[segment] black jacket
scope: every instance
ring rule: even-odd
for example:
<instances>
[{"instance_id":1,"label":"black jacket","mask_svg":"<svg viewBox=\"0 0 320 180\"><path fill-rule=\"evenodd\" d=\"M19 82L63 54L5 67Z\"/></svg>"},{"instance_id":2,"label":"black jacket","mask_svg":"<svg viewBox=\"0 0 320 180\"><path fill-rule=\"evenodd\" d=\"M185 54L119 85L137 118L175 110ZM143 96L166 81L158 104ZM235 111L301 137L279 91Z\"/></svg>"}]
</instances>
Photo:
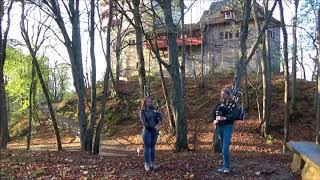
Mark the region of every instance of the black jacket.
<instances>
[{"instance_id":1,"label":"black jacket","mask_svg":"<svg viewBox=\"0 0 320 180\"><path fill-rule=\"evenodd\" d=\"M144 129L148 130L150 131L155 130L155 126L157 125L157 121L155 119L155 114L156 110L153 106L148 109L142 110L140 113L140 119L143 125Z\"/></svg>"},{"instance_id":2,"label":"black jacket","mask_svg":"<svg viewBox=\"0 0 320 180\"><path fill-rule=\"evenodd\" d=\"M218 121L218 125L233 124L234 121L237 120L238 117L240 112L238 106L237 108L237 104L233 101L229 101L231 102L225 103L219 102L215 107L213 110L212 115L212 119L215 120L217 114L217 112L219 116L226 117L226 120Z\"/></svg>"}]
</instances>

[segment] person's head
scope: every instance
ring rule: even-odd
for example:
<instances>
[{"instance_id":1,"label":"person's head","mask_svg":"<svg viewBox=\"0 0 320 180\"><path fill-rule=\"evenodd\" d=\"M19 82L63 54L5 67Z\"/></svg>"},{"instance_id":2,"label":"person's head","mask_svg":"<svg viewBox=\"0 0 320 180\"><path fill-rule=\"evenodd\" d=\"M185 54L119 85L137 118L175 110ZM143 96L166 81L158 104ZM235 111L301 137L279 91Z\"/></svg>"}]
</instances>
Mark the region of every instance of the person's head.
<instances>
[{"instance_id":1,"label":"person's head","mask_svg":"<svg viewBox=\"0 0 320 180\"><path fill-rule=\"evenodd\" d=\"M231 98L231 92L229 88L223 88L220 93L220 99L222 102L226 102L230 100Z\"/></svg>"},{"instance_id":2,"label":"person's head","mask_svg":"<svg viewBox=\"0 0 320 180\"><path fill-rule=\"evenodd\" d=\"M147 96L143 98L141 102L141 110L144 110L152 106L152 98L149 96Z\"/></svg>"}]
</instances>

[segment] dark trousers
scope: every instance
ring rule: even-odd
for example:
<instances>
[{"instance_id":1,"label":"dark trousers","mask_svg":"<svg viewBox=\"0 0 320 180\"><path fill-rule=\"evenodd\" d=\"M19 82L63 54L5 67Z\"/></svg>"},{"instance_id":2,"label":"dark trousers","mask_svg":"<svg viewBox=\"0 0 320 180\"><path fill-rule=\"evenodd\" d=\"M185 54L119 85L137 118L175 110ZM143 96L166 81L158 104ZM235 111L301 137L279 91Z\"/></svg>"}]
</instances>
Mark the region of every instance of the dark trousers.
<instances>
[{"instance_id":1,"label":"dark trousers","mask_svg":"<svg viewBox=\"0 0 320 180\"><path fill-rule=\"evenodd\" d=\"M156 130L148 130L144 129L142 133L142 135L144 146L144 161L147 163L154 162L155 160L155 146L157 141L158 133Z\"/></svg>"}]
</instances>

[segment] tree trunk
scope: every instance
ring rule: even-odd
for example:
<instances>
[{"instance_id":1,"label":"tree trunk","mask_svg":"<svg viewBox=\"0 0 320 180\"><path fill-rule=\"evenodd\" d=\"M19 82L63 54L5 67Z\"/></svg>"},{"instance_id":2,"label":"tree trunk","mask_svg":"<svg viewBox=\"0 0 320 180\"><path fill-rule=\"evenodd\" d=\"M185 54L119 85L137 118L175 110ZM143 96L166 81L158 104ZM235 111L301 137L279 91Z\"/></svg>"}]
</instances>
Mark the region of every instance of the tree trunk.
<instances>
[{"instance_id":1,"label":"tree trunk","mask_svg":"<svg viewBox=\"0 0 320 180\"><path fill-rule=\"evenodd\" d=\"M297 16L298 10L299 0L294 0L295 10L295 11L293 19L293 26L292 30L293 36L293 43L292 62L292 78L291 95L290 114L290 121L295 120L295 115L294 115L297 110L296 107L296 78L297 66L296 68L297 60Z\"/></svg>"},{"instance_id":2,"label":"tree trunk","mask_svg":"<svg viewBox=\"0 0 320 180\"><path fill-rule=\"evenodd\" d=\"M140 97L143 98L146 94L147 92L144 91L146 85L145 64L143 53L143 35L142 37L143 32L141 18L140 12L139 10L140 0L134 0L136 1L132 1L133 5L133 11L136 35L136 43L137 57L139 61L138 71L139 75L140 94Z\"/></svg>"},{"instance_id":3,"label":"tree trunk","mask_svg":"<svg viewBox=\"0 0 320 180\"><path fill-rule=\"evenodd\" d=\"M172 117L172 109L170 101L170 99L167 88L167 83L166 85L165 79L163 73L162 66L160 62L161 61L158 61L159 65L160 74L162 86L163 91L165 100L166 102L168 116L168 120L171 132L174 134L175 132L175 126L176 128L174 120ZM160 58L160 55L159 56Z\"/></svg>"},{"instance_id":4,"label":"tree trunk","mask_svg":"<svg viewBox=\"0 0 320 180\"><path fill-rule=\"evenodd\" d=\"M246 77L245 80L245 95L246 109L247 113L248 112L250 107L250 101L249 92L248 79L247 72L245 72Z\"/></svg>"},{"instance_id":5,"label":"tree trunk","mask_svg":"<svg viewBox=\"0 0 320 180\"><path fill-rule=\"evenodd\" d=\"M171 4L171 0L165 0L163 3L158 1L161 5L164 12L165 19L165 23L167 28L167 34L169 54L169 65L168 70L172 80L172 101L173 111L176 127L176 151L180 152L188 149L187 134L187 130L185 120L185 108L183 98L181 82L181 76L179 71L178 50L177 41L176 43L177 35L177 28L173 22Z\"/></svg>"},{"instance_id":6,"label":"tree trunk","mask_svg":"<svg viewBox=\"0 0 320 180\"><path fill-rule=\"evenodd\" d=\"M0 4L0 100L1 98L0 105L0 135L1 133L0 141L1 139L0 145L0 149L6 149L9 137L8 122L8 114L7 107L5 86L4 75L4 68L6 57L7 38L10 27L10 21L11 23L10 14L14 0L11 0L8 7L7 8L7 22L6 27L5 29L2 23L5 22L3 18L5 13L4 4L2 1Z\"/></svg>"},{"instance_id":7,"label":"tree trunk","mask_svg":"<svg viewBox=\"0 0 320 180\"><path fill-rule=\"evenodd\" d=\"M94 143L93 152L94 155L98 155L99 154L100 144L100 138L102 129L105 123L105 118L106 100L108 91L109 79L112 73L111 72L111 29L113 13L113 4L111 0L109 3L109 14L107 27L107 31L106 50L106 58L107 64L106 71L104 76L104 80L103 93L101 103L101 109L99 121L97 126L96 131Z\"/></svg>"},{"instance_id":8,"label":"tree trunk","mask_svg":"<svg viewBox=\"0 0 320 180\"><path fill-rule=\"evenodd\" d=\"M42 76L40 67L37 60L36 56L34 52L30 52L32 57L32 60L35 65L35 70L36 68L37 73L42 89L45 96L50 114L50 115L53 125L56 137L57 144L57 148L59 151L62 150L60 134L58 127L56 118L54 112L51 100L49 94L49 92L46 86L46 84ZM30 47L28 47L29 51L33 50L29 48L31 48L31 44L29 44Z\"/></svg>"},{"instance_id":9,"label":"tree trunk","mask_svg":"<svg viewBox=\"0 0 320 180\"><path fill-rule=\"evenodd\" d=\"M201 36L202 41L201 46L201 75L200 88L204 88L204 82L205 84L204 77L204 35L202 31Z\"/></svg>"},{"instance_id":10,"label":"tree trunk","mask_svg":"<svg viewBox=\"0 0 320 180\"><path fill-rule=\"evenodd\" d=\"M265 34L264 38L262 40L262 58L263 56L261 63L262 76L263 86L263 110L262 121L260 125L261 131L260 130L260 135L265 138L267 137L270 122L271 110L271 90L270 92L271 86L271 65L268 63L270 62L269 57L269 43L268 32L261 32ZM257 34L259 34L261 30L262 31L266 31L268 30L261 29L260 22L259 22L257 6L256 2L255 1L253 6L254 10L254 14L255 24L257 28ZM268 0L264 1L265 6L264 15L265 19L267 19L268 5Z\"/></svg>"},{"instance_id":11,"label":"tree trunk","mask_svg":"<svg viewBox=\"0 0 320 180\"><path fill-rule=\"evenodd\" d=\"M170 128L170 132L171 130L172 134L174 134L176 133L175 128L176 130L176 125L174 120L172 116L173 116L172 109L171 99L170 99L166 82L164 76L161 61L163 61L161 58L160 54L159 49L156 42L157 42L155 38L154 42L153 44L151 39L148 39L150 45L153 52L154 53L159 65L159 69L161 81L163 91L165 100L166 102L168 116L168 120ZM154 28L154 32L155 34L155 30ZM157 37L158 35L156 34L156 36ZM154 44L155 46L152 45Z\"/></svg>"},{"instance_id":12,"label":"tree trunk","mask_svg":"<svg viewBox=\"0 0 320 180\"><path fill-rule=\"evenodd\" d=\"M245 67L244 61L247 59L247 47L248 31L249 23L251 8L251 0L245 0L244 3L244 11L243 18L240 30L240 59L237 61L236 66L235 75L237 78L235 82L235 88L236 92L240 87L241 81L241 79L244 73Z\"/></svg>"},{"instance_id":13,"label":"tree trunk","mask_svg":"<svg viewBox=\"0 0 320 180\"><path fill-rule=\"evenodd\" d=\"M9 136L8 125L8 117L6 103L6 96L5 87L4 76L3 67L4 66L0 65L0 100L1 98L0 105L0 117L1 127L0 131L1 135L1 142L0 149L6 149L8 141Z\"/></svg>"},{"instance_id":14,"label":"tree trunk","mask_svg":"<svg viewBox=\"0 0 320 180\"><path fill-rule=\"evenodd\" d=\"M31 98L35 96L35 94L33 94L35 87L34 88L35 84L35 70L34 63L32 63L32 76L30 85L29 96L29 121L28 128L27 145L27 150L30 150L31 139L32 129L33 110L33 105L32 105L34 100L35 99Z\"/></svg>"},{"instance_id":15,"label":"tree trunk","mask_svg":"<svg viewBox=\"0 0 320 180\"><path fill-rule=\"evenodd\" d=\"M58 26L64 39L64 44L67 49L71 65L72 74L73 78L73 83L77 94L78 100L78 107L77 105L78 113L78 118L80 133L80 139L81 149L84 150L85 148L85 141L87 124L86 120L85 101L85 88L83 68L82 61L82 55L81 40L80 27L79 0L75 0L69 1L68 6L69 18L71 22L71 39L67 31L66 24L62 16L60 8L58 1L54 0L49 0L47 1L42 1L51 12L54 16L54 19Z\"/></svg>"},{"instance_id":16,"label":"tree trunk","mask_svg":"<svg viewBox=\"0 0 320 180\"><path fill-rule=\"evenodd\" d=\"M182 32L181 30L182 41L182 45L181 49L182 55L182 59L180 68L181 70L181 75L182 93L183 99L185 96L185 82L186 76L185 72L186 56L186 50L185 35L184 31L185 27L184 20L184 0L180 0L180 4L181 20L181 26Z\"/></svg>"},{"instance_id":17,"label":"tree trunk","mask_svg":"<svg viewBox=\"0 0 320 180\"><path fill-rule=\"evenodd\" d=\"M95 39L94 35L95 31L95 23L94 19L95 15L95 0L91 0L90 3L91 8L90 11L90 28L89 32L90 40L90 48L91 68L91 111L90 124L86 134L85 150L89 152L91 152L92 151L94 128L95 123L96 119L96 70L95 51L95 45L94 47Z\"/></svg>"},{"instance_id":18,"label":"tree trunk","mask_svg":"<svg viewBox=\"0 0 320 180\"><path fill-rule=\"evenodd\" d=\"M307 80L306 77L306 72L304 64L303 49L302 45L301 44L300 49L301 63L300 61L301 65L300 63L301 66L303 79L306 80Z\"/></svg>"},{"instance_id":19,"label":"tree trunk","mask_svg":"<svg viewBox=\"0 0 320 180\"><path fill-rule=\"evenodd\" d=\"M285 115L284 120L284 132L283 149L283 153L286 153L288 149L287 148L286 144L288 141L289 131L289 112L288 114L289 106L288 102L289 100L289 74L288 55L288 38L285 21L284 20L284 15L282 3L282 0L278 0L279 6L280 15L281 23L281 27L283 35L283 41L284 61L284 79L285 83L284 102L285 106L284 111Z\"/></svg>"},{"instance_id":20,"label":"tree trunk","mask_svg":"<svg viewBox=\"0 0 320 180\"><path fill-rule=\"evenodd\" d=\"M116 78L115 83L116 81L116 87L118 87L120 77L121 65L121 52L122 42L122 38L121 34L123 22L123 16L121 13L120 18L119 22L120 22L117 28L116 46L116 53L115 51L116 55Z\"/></svg>"},{"instance_id":21,"label":"tree trunk","mask_svg":"<svg viewBox=\"0 0 320 180\"><path fill-rule=\"evenodd\" d=\"M23 38L24 39L32 58L32 64L34 64L42 89L45 96L50 114L51 119L53 124L53 127L55 132L57 144L57 148L59 151L62 150L60 135L58 127L57 122L52 105L52 103L50 97L49 92L47 88L45 80L43 78L39 64L36 55L37 51L37 44L35 44L36 49L33 49L29 37L28 33L26 30L24 22L25 20L25 16L24 11L25 1L23 0L22 3L21 21L20 25L21 29L21 33Z\"/></svg>"},{"instance_id":22,"label":"tree trunk","mask_svg":"<svg viewBox=\"0 0 320 180\"><path fill-rule=\"evenodd\" d=\"M317 42L318 54L317 52L318 58L318 63L317 80L317 97L318 95L317 102L317 106L316 129L316 143L319 144L320 142L320 67L319 69L320 65L320 6L317 11Z\"/></svg>"}]
</instances>

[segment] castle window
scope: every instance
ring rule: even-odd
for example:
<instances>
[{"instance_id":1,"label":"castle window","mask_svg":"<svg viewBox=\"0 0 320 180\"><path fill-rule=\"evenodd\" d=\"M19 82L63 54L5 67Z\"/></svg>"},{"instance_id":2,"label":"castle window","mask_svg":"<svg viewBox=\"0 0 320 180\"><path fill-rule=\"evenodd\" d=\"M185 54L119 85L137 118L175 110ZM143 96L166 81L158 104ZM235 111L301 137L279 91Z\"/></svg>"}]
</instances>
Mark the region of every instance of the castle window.
<instances>
[{"instance_id":1,"label":"castle window","mask_svg":"<svg viewBox=\"0 0 320 180\"><path fill-rule=\"evenodd\" d=\"M131 39L132 40L129 40L128 44L131 45L135 45L135 40Z\"/></svg>"},{"instance_id":2,"label":"castle window","mask_svg":"<svg viewBox=\"0 0 320 180\"><path fill-rule=\"evenodd\" d=\"M224 35L224 33L222 32L220 32L220 39L223 39Z\"/></svg>"},{"instance_id":3,"label":"castle window","mask_svg":"<svg viewBox=\"0 0 320 180\"><path fill-rule=\"evenodd\" d=\"M228 39L229 32L225 32L225 39Z\"/></svg>"},{"instance_id":4,"label":"castle window","mask_svg":"<svg viewBox=\"0 0 320 180\"><path fill-rule=\"evenodd\" d=\"M233 35L233 33L231 32L229 32L229 38L232 39Z\"/></svg>"},{"instance_id":5,"label":"castle window","mask_svg":"<svg viewBox=\"0 0 320 180\"><path fill-rule=\"evenodd\" d=\"M224 12L225 19L234 19L234 12L232 11L228 11Z\"/></svg>"},{"instance_id":6,"label":"castle window","mask_svg":"<svg viewBox=\"0 0 320 180\"><path fill-rule=\"evenodd\" d=\"M239 38L239 31L236 31L236 37Z\"/></svg>"},{"instance_id":7,"label":"castle window","mask_svg":"<svg viewBox=\"0 0 320 180\"><path fill-rule=\"evenodd\" d=\"M275 35L275 33L273 31L269 30L268 33L269 35L270 36L268 37L273 39Z\"/></svg>"}]
</instances>

